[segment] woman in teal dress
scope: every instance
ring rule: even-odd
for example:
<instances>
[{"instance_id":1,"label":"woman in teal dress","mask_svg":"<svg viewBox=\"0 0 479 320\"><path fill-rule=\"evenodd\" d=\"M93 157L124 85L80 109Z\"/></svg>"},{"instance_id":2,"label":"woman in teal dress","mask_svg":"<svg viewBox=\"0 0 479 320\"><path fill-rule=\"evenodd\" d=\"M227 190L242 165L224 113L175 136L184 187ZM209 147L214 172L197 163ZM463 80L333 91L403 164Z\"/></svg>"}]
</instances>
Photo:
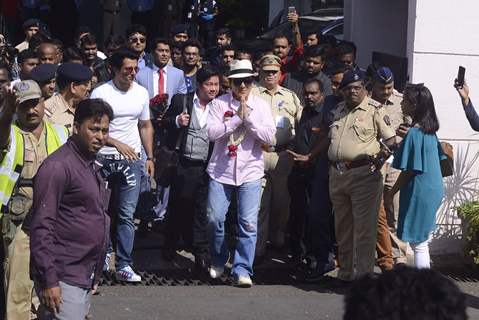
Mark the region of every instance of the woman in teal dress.
<instances>
[{"instance_id":1,"label":"woman in teal dress","mask_svg":"<svg viewBox=\"0 0 479 320\"><path fill-rule=\"evenodd\" d=\"M436 213L441 203L444 194L444 190L440 163L443 153L436 135L439 125L431 92L422 84L408 85L405 90L401 106L404 114L412 117L413 121L400 147L394 157L393 167L402 171L391 192L395 193L400 190L400 201L398 223L398 237L405 242L409 242L414 253L415 266L419 268L430 268L429 244L429 238L436 225Z\"/></svg>"}]
</instances>

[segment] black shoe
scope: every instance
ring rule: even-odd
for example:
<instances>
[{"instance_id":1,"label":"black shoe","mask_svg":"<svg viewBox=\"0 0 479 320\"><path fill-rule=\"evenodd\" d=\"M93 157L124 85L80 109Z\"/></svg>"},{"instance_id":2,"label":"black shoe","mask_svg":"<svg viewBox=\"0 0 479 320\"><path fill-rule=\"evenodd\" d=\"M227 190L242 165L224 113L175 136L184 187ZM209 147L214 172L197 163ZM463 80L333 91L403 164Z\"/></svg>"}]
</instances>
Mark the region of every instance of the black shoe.
<instances>
[{"instance_id":1,"label":"black shoe","mask_svg":"<svg viewBox=\"0 0 479 320\"><path fill-rule=\"evenodd\" d=\"M319 263L316 268L307 273L306 272L305 281L308 282L315 282L320 280L323 279L325 274L329 272L334 270L336 267L334 262L330 262L325 264L323 263Z\"/></svg>"},{"instance_id":2,"label":"black shoe","mask_svg":"<svg viewBox=\"0 0 479 320\"><path fill-rule=\"evenodd\" d=\"M195 256L195 270L201 273L208 273L210 263L206 258L199 256Z\"/></svg>"}]
</instances>

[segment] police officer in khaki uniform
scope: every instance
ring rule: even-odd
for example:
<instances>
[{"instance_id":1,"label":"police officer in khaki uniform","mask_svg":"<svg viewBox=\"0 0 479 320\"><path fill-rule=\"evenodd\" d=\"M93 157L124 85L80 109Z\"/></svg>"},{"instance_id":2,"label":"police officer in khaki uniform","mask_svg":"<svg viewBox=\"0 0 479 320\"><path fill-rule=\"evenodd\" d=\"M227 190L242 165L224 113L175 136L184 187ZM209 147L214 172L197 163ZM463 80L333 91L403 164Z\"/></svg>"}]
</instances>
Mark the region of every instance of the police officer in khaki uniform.
<instances>
[{"instance_id":1,"label":"police officer in khaki uniform","mask_svg":"<svg viewBox=\"0 0 479 320\"><path fill-rule=\"evenodd\" d=\"M381 217L381 211L385 213L384 221L378 221L378 265L381 266L384 262L388 268L394 264L403 263L407 263L406 253L408 245L399 239L396 232L399 209L399 193L392 195L390 191L398 178L401 170L394 169L391 164L393 157L390 157L383 167L382 171L384 178L384 189L383 196L384 210L379 211ZM396 131L401 124L410 122L403 114L400 104L402 100L402 95L394 89L394 76L391 70L387 67L383 67L378 69L372 78L372 98L382 104L387 115L392 128ZM392 252L384 259L384 253L380 253L380 248L385 248L384 244L380 243L381 238L392 243ZM380 261L382 260L390 260L392 261Z\"/></svg>"},{"instance_id":2,"label":"police officer in khaki uniform","mask_svg":"<svg viewBox=\"0 0 479 320\"><path fill-rule=\"evenodd\" d=\"M92 72L89 68L83 65L74 63L64 63L58 67L57 71L56 82L60 91L45 101L45 115L50 122L63 125L68 128L70 135L71 133L76 105L81 101L88 97L91 87Z\"/></svg>"},{"instance_id":3,"label":"police officer in khaki uniform","mask_svg":"<svg viewBox=\"0 0 479 320\"><path fill-rule=\"evenodd\" d=\"M293 162L286 151L295 134L295 128L301 117L302 107L299 99L295 93L279 85L280 77L280 59L273 55L265 55L260 61L261 68L260 73L260 86L253 88L252 93L261 97L271 105L272 114L277 128L274 145L264 147L265 176L263 180L263 191L258 221L258 234L256 250L257 263L264 257L268 236L273 246L280 247L284 246L285 240L285 233L288 221L290 202L287 181L292 168Z\"/></svg>"},{"instance_id":4,"label":"police officer in khaki uniform","mask_svg":"<svg viewBox=\"0 0 479 320\"><path fill-rule=\"evenodd\" d=\"M30 78L36 82L40 86L42 93L43 99L48 99L54 95L56 88L56 75L57 65L51 64L41 64L32 69Z\"/></svg>"},{"instance_id":5,"label":"police officer in khaki uniform","mask_svg":"<svg viewBox=\"0 0 479 320\"><path fill-rule=\"evenodd\" d=\"M2 237L6 255L5 259L6 319L30 319L30 311L32 304L33 285L29 275L29 267L30 255L29 238L20 227L32 204L33 194L33 178L36 174L39 167L46 157L67 140L68 133L65 127L51 124L44 120L44 103L41 90L37 83L32 80L26 80L16 84L14 88L15 94L9 92L3 102L2 114L0 116L0 162L0 193L2 197L1 209L2 219ZM18 170L17 174L10 169L10 165ZM16 110L17 120L11 124Z\"/></svg>"},{"instance_id":6,"label":"police officer in khaki uniform","mask_svg":"<svg viewBox=\"0 0 479 320\"><path fill-rule=\"evenodd\" d=\"M385 157L378 139L382 139L391 149L395 144L395 131L389 126L387 116L379 103L367 97L367 92L364 82L364 74L357 69L346 72L340 86L344 96L344 101L340 103L334 111L334 121L329 130L330 144L328 151L328 157L331 163L330 174L330 195L335 214L335 228L338 247L338 258L340 267L338 278L345 281L350 281L361 275L373 272L375 257L376 233L377 216L383 187L383 179L379 168Z\"/></svg>"}]
</instances>

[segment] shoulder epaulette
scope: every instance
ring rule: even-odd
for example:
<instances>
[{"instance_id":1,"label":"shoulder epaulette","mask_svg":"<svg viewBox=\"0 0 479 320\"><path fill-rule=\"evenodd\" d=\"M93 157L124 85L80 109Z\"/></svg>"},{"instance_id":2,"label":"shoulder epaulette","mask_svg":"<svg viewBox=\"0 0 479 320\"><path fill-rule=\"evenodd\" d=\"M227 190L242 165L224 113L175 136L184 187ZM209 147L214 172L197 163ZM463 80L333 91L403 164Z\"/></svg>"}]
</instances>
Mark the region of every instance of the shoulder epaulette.
<instances>
[{"instance_id":1,"label":"shoulder epaulette","mask_svg":"<svg viewBox=\"0 0 479 320\"><path fill-rule=\"evenodd\" d=\"M368 102L368 105L372 106L378 109L382 107L383 105L379 102L371 98L370 98Z\"/></svg>"}]
</instances>

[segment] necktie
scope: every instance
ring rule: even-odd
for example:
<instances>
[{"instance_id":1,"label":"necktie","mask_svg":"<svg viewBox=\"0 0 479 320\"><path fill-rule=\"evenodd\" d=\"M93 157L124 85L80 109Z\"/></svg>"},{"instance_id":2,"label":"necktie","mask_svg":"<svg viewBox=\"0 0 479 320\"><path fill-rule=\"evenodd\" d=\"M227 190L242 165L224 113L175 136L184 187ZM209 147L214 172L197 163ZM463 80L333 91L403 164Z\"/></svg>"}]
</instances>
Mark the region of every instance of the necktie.
<instances>
[{"instance_id":1,"label":"necktie","mask_svg":"<svg viewBox=\"0 0 479 320\"><path fill-rule=\"evenodd\" d=\"M159 77L158 90L158 94L165 94L165 82L164 71L165 70L161 69L157 72L159 72Z\"/></svg>"}]
</instances>

